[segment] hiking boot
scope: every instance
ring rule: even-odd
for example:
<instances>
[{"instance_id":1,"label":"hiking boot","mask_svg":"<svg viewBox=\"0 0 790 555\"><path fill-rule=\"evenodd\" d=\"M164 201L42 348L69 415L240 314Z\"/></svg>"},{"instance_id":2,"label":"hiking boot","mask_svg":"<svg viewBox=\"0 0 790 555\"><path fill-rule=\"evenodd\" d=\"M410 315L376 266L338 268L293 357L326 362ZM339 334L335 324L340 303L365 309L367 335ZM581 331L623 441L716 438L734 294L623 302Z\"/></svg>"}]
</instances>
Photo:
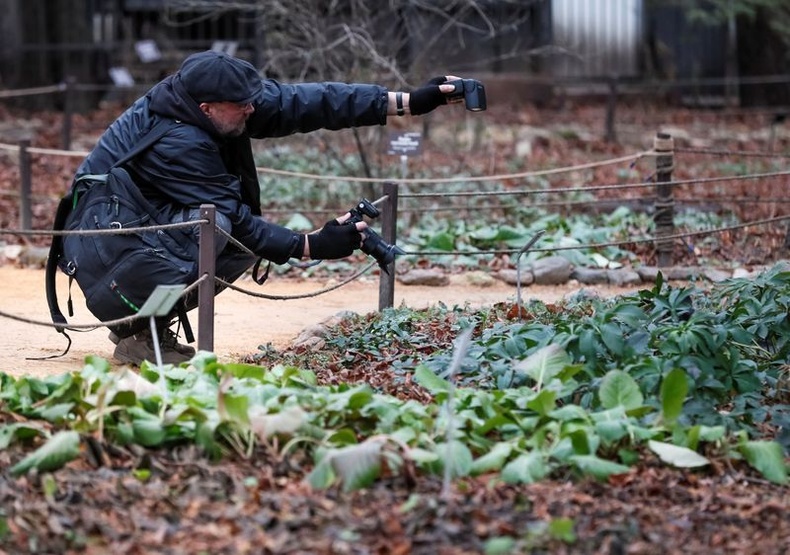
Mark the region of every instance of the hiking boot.
<instances>
[{"instance_id":1,"label":"hiking boot","mask_svg":"<svg viewBox=\"0 0 790 555\"><path fill-rule=\"evenodd\" d=\"M196 354L196 349L189 345L178 343L178 335L170 329L168 328L159 333L160 345L164 348L172 349L177 352L190 358Z\"/></svg>"},{"instance_id":2,"label":"hiking boot","mask_svg":"<svg viewBox=\"0 0 790 555\"><path fill-rule=\"evenodd\" d=\"M113 357L118 361L139 366L145 360L156 363L156 355L150 331L146 330L121 340L111 332L110 340L118 339ZM177 343L177 335L169 329L165 329L161 334L160 341L160 352L163 364L172 364L176 365L190 360L195 354L195 349L190 346Z\"/></svg>"}]
</instances>

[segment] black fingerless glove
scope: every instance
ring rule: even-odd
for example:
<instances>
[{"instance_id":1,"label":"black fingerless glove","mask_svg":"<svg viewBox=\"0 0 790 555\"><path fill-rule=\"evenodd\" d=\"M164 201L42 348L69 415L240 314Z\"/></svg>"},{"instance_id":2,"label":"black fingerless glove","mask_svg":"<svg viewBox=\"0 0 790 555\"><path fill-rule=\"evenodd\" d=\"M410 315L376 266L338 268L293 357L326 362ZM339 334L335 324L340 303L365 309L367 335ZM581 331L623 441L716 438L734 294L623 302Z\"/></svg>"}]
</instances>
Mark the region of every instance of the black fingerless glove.
<instances>
[{"instance_id":1,"label":"black fingerless glove","mask_svg":"<svg viewBox=\"0 0 790 555\"><path fill-rule=\"evenodd\" d=\"M439 90L439 85L444 83L448 80L443 76L431 78L426 85L411 92L409 98L409 107L411 115L419 115L431 112L439 106L447 104L447 96Z\"/></svg>"},{"instance_id":2,"label":"black fingerless glove","mask_svg":"<svg viewBox=\"0 0 790 555\"><path fill-rule=\"evenodd\" d=\"M343 258L351 255L354 249L360 247L361 241L360 233L354 224L340 224L334 219L328 222L316 233L306 235L310 253L310 258L316 260L327 260Z\"/></svg>"}]
</instances>

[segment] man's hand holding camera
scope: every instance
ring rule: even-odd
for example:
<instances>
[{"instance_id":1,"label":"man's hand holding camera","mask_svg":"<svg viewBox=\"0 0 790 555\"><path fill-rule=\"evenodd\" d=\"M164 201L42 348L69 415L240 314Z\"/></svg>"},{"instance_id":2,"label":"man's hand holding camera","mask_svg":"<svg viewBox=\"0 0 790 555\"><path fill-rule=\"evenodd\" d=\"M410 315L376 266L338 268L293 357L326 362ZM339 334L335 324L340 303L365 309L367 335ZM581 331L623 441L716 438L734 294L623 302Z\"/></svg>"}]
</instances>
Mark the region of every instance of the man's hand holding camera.
<instances>
[{"instance_id":1,"label":"man's hand holding camera","mask_svg":"<svg viewBox=\"0 0 790 555\"><path fill-rule=\"evenodd\" d=\"M480 81L473 79L464 79L454 76L439 76L431 79L422 87L408 93L407 104L409 111L412 115L420 115L428 113L440 106L450 103L464 102L469 111L484 111L487 106L484 86ZM399 98L397 102L399 115L403 115L402 110L403 99ZM402 94L397 92L395 97Z\"/></svg>"},{"instance_id":2,"label":"man's hand holding camera","mask_svg":"<svg viewBox=\"0 0 790 555\"><path fill-rule=\"evenodd\" d=\"M330 260L344 258L351 255L355 249L360 248L365 237L362 233L368 226L365 221L358 221L351 224L346 222L352 217L350 212L338 218L330 220L319 230L306 236L304 251L304 256L315 260Z\"/></svg>"},{"instance_id":3,"label":"man's hand holding camera","mask_svg":"<svg viewBox=\"0 0 790 555\"><path fill-rule=\"evenodd\" d=\"M306 235L304 250L304 256L314 260L337 259L346 257L352 254L355 249L359 248L366 254L375 258L381 268L385 273L389 271L387 267L394 260L396 255L406 254L398 246L389 244L364 222L364 217L375 218L381 214L373 203L363 197L349 212L339 218L331 220L316 232Z\"/></svg>"}]
</instances>

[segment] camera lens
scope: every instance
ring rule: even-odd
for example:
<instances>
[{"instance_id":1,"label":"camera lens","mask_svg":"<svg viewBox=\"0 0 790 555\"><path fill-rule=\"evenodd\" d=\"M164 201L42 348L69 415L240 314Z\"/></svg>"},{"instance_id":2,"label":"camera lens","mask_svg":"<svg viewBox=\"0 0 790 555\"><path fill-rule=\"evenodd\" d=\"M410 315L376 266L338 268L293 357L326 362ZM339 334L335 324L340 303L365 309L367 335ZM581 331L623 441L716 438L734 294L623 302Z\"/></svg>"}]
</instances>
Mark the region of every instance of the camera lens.
<instances>
[{"instance_id":1,"label":"camera lens","mask_svg":"<svg viewBox=\"0 0 790 555\"><path fill-rule=\"evenodd\" d=\"M373 257L378 263L381 269L387 274L387 266L394 261L396 255L405 254L405 251L394 245L389 244L373 231L369 229L366 232L366 237L362 244L361 250L365 253Z\"/></svg>"}]
</instances>

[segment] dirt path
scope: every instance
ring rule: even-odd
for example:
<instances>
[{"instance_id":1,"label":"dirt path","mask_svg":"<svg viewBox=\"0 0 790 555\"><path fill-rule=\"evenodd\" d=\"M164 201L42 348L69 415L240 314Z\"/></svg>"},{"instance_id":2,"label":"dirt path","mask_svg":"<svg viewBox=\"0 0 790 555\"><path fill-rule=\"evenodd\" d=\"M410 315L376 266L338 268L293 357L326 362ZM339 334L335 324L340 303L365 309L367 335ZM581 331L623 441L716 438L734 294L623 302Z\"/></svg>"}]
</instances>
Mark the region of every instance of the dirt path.
<instances>
[{"instance_id":1,"label":"dirt path","mask_svg":"<svg viewBox=\"0 0 790 555\"><path fill-rule=\"evenodd\" d=\"M367 277L328 293L305 299L280 301L264 300L233 291L226 291L216 298L214 351L222 361L238 360L240 356L256 352L259 345L270 343L276 347L283 347L291 343L305 327L319 323L344 309L365 314L378 309L378 277ZM107 338L106 328L71 334L73 344L68 354L63 357L45 360L28 360L59 354L66 347L66 340L50 327L0 317L0 371L13 375L27 374L40 376L72 371L82 367L86 356L94 354L110 360L113 346ZM458 305L483 306L516 298L516 288L501 282L485 287L468 285L460 275L447 286L437 287L395 285L395 305L421 308L440 302L450 306ZM50 322L44 291L44 271L0 265L0 281L3 293L0 297L0 312L39 322ZM279 279L275 276L261 288L248 281L240 283L243 288L273 295L290 295L310 293L325 288L328 284L320 279L305 280ZM522 289L523 300L535 298L548 302L580 289L577 283L557 287L532 286ZM72 291L76 316L68 320L75 324L88 324L96 322L85 307L79 288L74 284ZM58 293L64 313L67 294L67 281L64 276L58 276ZM627 291L607 288L601 294L615 294ZM197 315L192 314L191 321L196 331Z\"/></svg>"}]
</instances>

